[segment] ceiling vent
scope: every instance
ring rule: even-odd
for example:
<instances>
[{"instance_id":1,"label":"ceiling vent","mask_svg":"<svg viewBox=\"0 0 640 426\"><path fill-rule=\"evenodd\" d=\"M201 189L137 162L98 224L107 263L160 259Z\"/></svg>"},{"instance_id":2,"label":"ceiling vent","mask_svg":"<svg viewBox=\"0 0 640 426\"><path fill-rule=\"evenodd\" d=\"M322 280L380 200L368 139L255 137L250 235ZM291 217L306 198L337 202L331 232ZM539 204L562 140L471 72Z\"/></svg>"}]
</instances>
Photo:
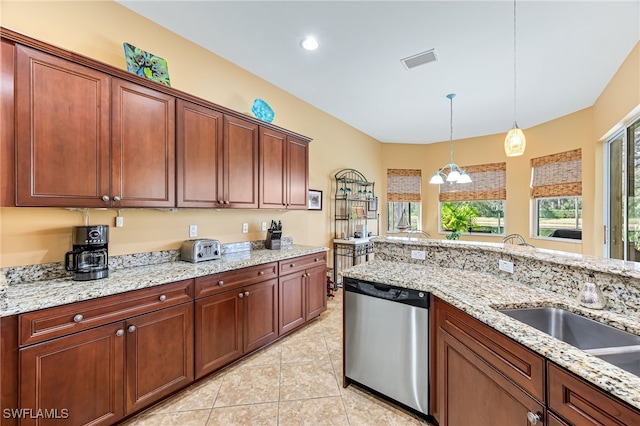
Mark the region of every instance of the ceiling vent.
<instances>
[{"instance_id":1,"label":"ceiling vent","mask_svg":"<svg viewBox=\"0 0 640 426\"><path fill-rule=\"evenodd\" d=\"M430 49L430 50L402 59L401 61L404 66L407 70L432 62L437 61L438 59L435 49Z\"/></svg>"}]
</instances>

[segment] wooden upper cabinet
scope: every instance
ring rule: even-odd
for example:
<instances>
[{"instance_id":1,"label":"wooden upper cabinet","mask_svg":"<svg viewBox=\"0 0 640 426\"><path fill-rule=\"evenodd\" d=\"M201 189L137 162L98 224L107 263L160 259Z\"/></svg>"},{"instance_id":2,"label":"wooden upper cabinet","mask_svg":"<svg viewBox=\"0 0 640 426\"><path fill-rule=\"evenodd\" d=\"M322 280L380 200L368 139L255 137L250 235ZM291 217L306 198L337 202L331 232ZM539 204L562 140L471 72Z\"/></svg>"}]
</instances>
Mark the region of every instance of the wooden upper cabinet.
<instances>
[{"instance_id":1,"label":"wooden upper cabinet","mask_svg":"<svg viewBox=\"0 0 640 426\"><path fill-rule=\"evenodd\" d=\"M112 84L112 188L110 197L113 207L175 207L175 97L113 77Z\"/></svg>"},{"instance_id":2,"label":"wooden upper cabinet","mask_svg":"<svg viewBox=\"0 0 640 426\"><path fill-rule=\"evenodd\" d=\"M308 209L308 181L309 179L308 142L296 139L292 137L288 137L288 157L287 161L288 169L288 209L299 209L304 210Z\"/></svg>"},{"instance_id":3,"label":"wooden upper cabinet","mask_svg":"<svg viewBox=\"0 0 640 426\"><path fill-rule=\"evenodd\" d=\"M218 182L222 174L222 156L223 132L223 114L217 111L179 99L177 103L177 207L207 207L212 208L221 207L222 194L218 198Z\"/></svg>"},{"instance_id":4,"label":"wooden upper cabinet","mask_svg":"<svg viewBox=\"0 0 640 426\"><path fill-rule=\"evenodd\" d=\"M235 117L224 115L224 142L222 152L222 173L219 182L218 194L225 207L248 208L258 208L258 125Z\"/></svg>"},{"instance_id":5,"label":"wooden upper cabinet","mask_svg":"<svg viewBox=\"0 0 640 426\"><path fill-rule=\"evenodd\" d=\"M109 106L110 77L106 74L36 50L18 45L16 49L16 155L17 159L16 206L65 206L104 207L103 195L109 192L110 113Z\"/></svg>"},{"instance_id":6,"label":"wooden upper cabinet","mask_svg":"<svg viewBox=\"0 0 640 426\"><path fill-rule=\"evenodd\" d=\"M260 208L296 209L307 209L308 191L308 142L300 140L270 129L260 128L260 178Z\"/></svg>"},{"instance_id":7,"label":"wooden upper cabinet","mask_svg":"<svg viewBox=\"0 0 640 426\"><path fill-rule=\"evenodd\" d=\"M260 208L277 208L282 209L286 208L287 200L286 188L287 180L287 138L285 134L264 128L260 128Z\"/></svg>"}]
</instances>

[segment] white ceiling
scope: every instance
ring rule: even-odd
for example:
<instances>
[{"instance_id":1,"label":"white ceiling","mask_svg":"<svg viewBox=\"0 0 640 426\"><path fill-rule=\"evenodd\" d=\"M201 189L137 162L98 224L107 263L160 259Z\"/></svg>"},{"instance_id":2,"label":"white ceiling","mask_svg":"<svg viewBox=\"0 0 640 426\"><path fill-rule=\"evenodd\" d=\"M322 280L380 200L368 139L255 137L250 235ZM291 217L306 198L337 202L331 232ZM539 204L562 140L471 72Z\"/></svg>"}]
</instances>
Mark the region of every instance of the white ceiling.
<instances>
[{"instance_id":1,"label":"white ceiling","mask_svg":"<svg viewBox=\"0 0 640 426\"><path fill-rule=\"evenodd\" d=\"M449 92L458 94L453 103L454 139L506 132L512 127L514 116L514 90L513 1L348 1L141 1L117 0L123 5L270 82L382 142L429 143L449 140ZM517 122L524 129L591 106L640 38L640 0L613 1L605 0L532 1L517 0ZM432 48L436 49L439 60L407 71L399 60ZM313 52L304 51L299 44L305 35L316 35L320 48Z\"/></svg>"}]
</instances>

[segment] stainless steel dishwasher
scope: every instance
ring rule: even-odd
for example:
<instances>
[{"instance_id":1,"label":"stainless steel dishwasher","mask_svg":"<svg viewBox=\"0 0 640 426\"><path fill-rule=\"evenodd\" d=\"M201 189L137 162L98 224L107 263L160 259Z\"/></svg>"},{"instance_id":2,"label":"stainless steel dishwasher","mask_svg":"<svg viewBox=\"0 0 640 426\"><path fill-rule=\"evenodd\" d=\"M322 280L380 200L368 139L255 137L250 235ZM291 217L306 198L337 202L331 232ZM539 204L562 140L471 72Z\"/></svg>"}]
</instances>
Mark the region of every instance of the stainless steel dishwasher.
<instances>
[{"instance_id":1,"label":"stainless steel dishwasher","mask_svg":"<svg viewBox=\"0 0 640 426\"><path fill-rule=\"evenodd\" d=\"M345 374L347 381L357 383L418 412L428 415L429 387L429 293L420 291L365 281L346 278L344 288L344 344Z\"/></svg>"}]
</instances>

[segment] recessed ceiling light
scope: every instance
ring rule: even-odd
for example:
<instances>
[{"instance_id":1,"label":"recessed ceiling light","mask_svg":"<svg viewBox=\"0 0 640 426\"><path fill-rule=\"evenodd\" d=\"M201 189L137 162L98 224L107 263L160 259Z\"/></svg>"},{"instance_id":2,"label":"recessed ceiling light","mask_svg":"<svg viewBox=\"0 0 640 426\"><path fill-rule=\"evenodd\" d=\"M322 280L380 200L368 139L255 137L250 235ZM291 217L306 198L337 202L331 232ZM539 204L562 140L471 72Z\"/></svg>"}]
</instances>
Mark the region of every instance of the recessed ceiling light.
<instances>
[{"instance_id":1,"label":"recessed ceiling light","mask_svg":"<svg viewBox=\"0 0 640 426\"><path fill-rule=\"evenodd\" d=\"M301 41L301 46L306 50L312 51L317 49L319 45L317 40L314 37L311 36L307 37Z\"/></svg>"}]
</instances>

